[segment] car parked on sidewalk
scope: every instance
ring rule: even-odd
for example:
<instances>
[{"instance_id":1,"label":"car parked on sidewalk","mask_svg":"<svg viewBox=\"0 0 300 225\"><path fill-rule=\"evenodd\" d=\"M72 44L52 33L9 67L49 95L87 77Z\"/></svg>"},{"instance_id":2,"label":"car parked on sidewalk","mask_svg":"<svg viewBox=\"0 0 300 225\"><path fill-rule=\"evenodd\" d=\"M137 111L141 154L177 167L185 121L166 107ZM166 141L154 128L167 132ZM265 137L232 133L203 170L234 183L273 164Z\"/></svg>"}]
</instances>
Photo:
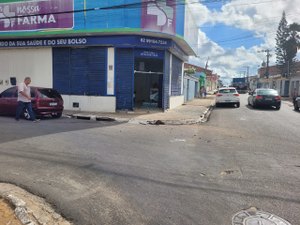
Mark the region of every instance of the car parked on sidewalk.
<instances>
[{"instance_id":1,"label":"car parked on sidewalk","mask_svg":"<svg viewBox=\"0 0 300 225\"><path fill-rule=\"evenodd\" d=\"M236 107L240 107L240 101L239 94L235 88L233 87L222 87L224 88L219 88L219 89L216 95L216 107L218 107L222 105L236 105Z\"/></svg>"},{"instance_id":2,"label":"car parked on sidewalk","mask_svg":"<svg viewBox=\"0 0 300 225\"><path fill-rule=\"evenodd\" d=\"M254 108L260 107L261 106L270 107L274 107L278 110L280 109L281 105L281 98L277 91L277 90L265 88L259 88L252 92L249 92L248 103L248 105L250 105Z\"/></svg>"},{"instance_id":3,"label":"car parked on sidewalk","mask_svg":"<svg viewBox=\"0 0 300 225\"><path fill-rule=\"evenodd\" d=\"M32 107L37 117L50 116L57 118L61 117L64 108L63 104L63 100L60 94L55 90L51 88L37 87L31 87ZM16 112L17 104L17 98L18 94L17 92L18 88L15 86L7 89L0 94L0 115L15 116ZM29 119L29 113L24 109L23 115L25 119Z\"/></svg>"},{"instance_id":4,"label":"car parked on sidewalk","mask_svg":"<svg viewBox=\"0 0 300 225\"><path fill-rule=\"evenodd\" d=\"M300 96L296 97L293 101L294 109L297 111L299 111L300 107Z\"/></svg>"}]
</instances>

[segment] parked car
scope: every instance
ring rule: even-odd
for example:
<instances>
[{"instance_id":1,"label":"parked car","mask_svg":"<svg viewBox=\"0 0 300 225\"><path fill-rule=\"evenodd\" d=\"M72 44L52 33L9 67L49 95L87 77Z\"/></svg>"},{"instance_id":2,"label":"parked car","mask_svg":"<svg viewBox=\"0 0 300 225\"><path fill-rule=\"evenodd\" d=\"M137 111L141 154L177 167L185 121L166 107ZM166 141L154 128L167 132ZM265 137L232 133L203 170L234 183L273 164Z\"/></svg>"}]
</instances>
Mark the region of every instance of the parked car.
<instances>
[{"instance_id":1,"label":"parked car","mask_svg":"<svg viewBox=\"0 0 300 225\"><path fill-rule=\"evenodd\" d=\"M230 104L231 105L235 105L238 107L240 107L240 101L239 94L235 88L233 87L222 87L221 89L220 87L216 95L216 107L218 107L221 105L226 105Z\"/></svg>"},{"instance_id":2,"label":"parked car","mask_svg":"<svg viewBox=\"0 0 300 225\"><path fill-rule=\"evenodd\" d=\"M63 104L63 100L60 94L55 90L50 88L36 87L31 87L32 107L37 117L41 117L45 116L50 115L55 118L61 117L64 108ZM7 89L0 94L0 115L14 116L16 112L17 104L17 89L19 89L15 86ZM24 118L28 119L30 118L26 109L23 113Z\"/></svg>"},{"instance_id":3,"label":"parked car","mask_svg":"<svg viewBox=\"0 0 300 225\"><path fill-rule=\"evenodd\" d=\"M212 90L211 90L206 93L209 95L214 95L219 91L216 89Z\"/></svg>"},{"instance_id":4,"label":"parked car","mask_svg":"<svg viewBox=\"0 0 300 225\"><path fill-rule=\"evenodd\" d=\"M265 106L272 107L274 106L277 110L279 110L281 106L281 98L278 93L277 90L271 89L259 88L252 92L249 92L248 103L248 105L250 105L254 108L261 106Z\"/></svg>"},{"instance_id":5,"label":"parked car","mask_svg":"<svg viewBox=\"0 0 300 225\"><path fill-rule=\"evenodd\" d=\"M213 94L217 94L218 90L219 89L214 89L213 92Z\"/></svg>"},{"instance_id":6,"label":"parked car","mask_svg":"<svg viewBox=\"0 0 300 225\"><path fill-rule=\"evenodd\" d=\"M297 98L293 101L294 107L295 110L299 111L300 107L300 95L299 97L295 97Z\"/></svg>"}]
</instances>

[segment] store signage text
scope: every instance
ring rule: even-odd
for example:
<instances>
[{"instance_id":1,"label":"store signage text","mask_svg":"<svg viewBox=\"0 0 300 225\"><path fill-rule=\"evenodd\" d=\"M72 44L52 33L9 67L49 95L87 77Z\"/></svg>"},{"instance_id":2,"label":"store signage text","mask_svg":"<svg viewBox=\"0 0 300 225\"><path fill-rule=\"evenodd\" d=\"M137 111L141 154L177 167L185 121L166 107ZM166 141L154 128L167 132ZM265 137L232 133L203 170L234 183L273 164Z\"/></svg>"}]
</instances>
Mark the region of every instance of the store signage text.
<instances>
[{"instance_id":1,"label":"store signage text","mask_svg":"<svg viewBox=\"0 0 300 225\"><path fill-rule=\"evenodd\" d=\"M139 49L135 50L135 55L136 57L149 58L163 58L164 55L162 51L158 51L144 50L137 50Z\"/></svg>"},{"instance_id":2,"label":"store signage text","mask_svg":"<svg viewBox=\"0 0 300 225\"><path fill-rule=\"evenodd\" d=\"M159 55L155 52L151 51L144 51L140 53L140 56L148 57L152 57L157 58L158 56Z\"/></svg>"},{"instance_id":3,"label":"store signage text","mask_svg":"<svg viewBox=\"0 0 300 225\"><path fill-rule=\"evenodd\" d=\"M0 48L5 48L28 47L52 47L59 46L57 47L66 46L105 46L109 45L117 47L121 47L126 46L136 47L143 50L148 50L142 54L146 57L163 57L163 53L159 51L149 51L148 49L154 48L158 48L161 50L172 48L172 41L167 39L157 38L153 38L137 36L104 36L82 37L62 37L42 38L14 39L0 39Z\"/></svg>"},{"instance_id":4,"label":"store signage text","mask_svg":"<svg viewBox=\"0 0 300 225\"><path fill-rule=\"evenodd\" d=\"M149 44L162 45L166 45L169 43L165 40L161 39L145 38L144 37L140 39L140 42L143 44Z\"/></svg>"},{"instance_id":5,"label":"store signage text","mask_svg":"<svg viewBox=\"0 0 300 225\"><path fill-rule=\"evenodd\" d=\"M45 46L66 46L83 45L87 44L88 40L85 38L65 38L61 39L48 39L24 40L18 40L4 41L0 41L0 47L26 47Z\"/></svg>"},{"instance_id":6,"label":"store signage text","mask_svg":"<svg viewBox=\"0 0 300 225\"><path fill-rule=\"evenodd\" d=\"M4 32L17 31L26 31L47 29L60 28L72 28L74 22L72 10L73 10L73 0L66 0L62 1L58 0L42 0L40 1L31 1L11 3L4 3L0 4L0 31Z\"/></svg>"}]
</instances>

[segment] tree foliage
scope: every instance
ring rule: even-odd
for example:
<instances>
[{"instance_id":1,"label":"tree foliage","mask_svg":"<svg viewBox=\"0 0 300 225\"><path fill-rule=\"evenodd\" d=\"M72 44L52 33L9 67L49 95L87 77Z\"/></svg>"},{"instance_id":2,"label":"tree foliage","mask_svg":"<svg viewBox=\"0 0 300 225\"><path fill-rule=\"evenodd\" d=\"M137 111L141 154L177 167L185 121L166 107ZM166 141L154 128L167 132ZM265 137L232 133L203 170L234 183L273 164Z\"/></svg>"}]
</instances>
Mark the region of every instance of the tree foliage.
<instances>
[{"instance_id":1,"label":"tree foliage","mask_svg":"<svg viewBox=\"0 0 300 225\"><path fill-rule=\"evenodd\" d=\"M277 65L281 66L284 65L285 62L287 57L286 56L286 50L284 47L284 46L289 35L288 24L286 19L285 12L283 12L282 17L277 30L276 39L276 51L275 49L276 55L276 59Z\"/></svg>"},{"instance_id":2,"label":"tree foliage","mask_svg":"<svg viewBox=\"0 0 300 225\"><path fill-rule=\"evenodd\" d=\"M299 29L299 25L298 27L297 24L288 25L286 18L285 12L283 12L281 20L279 24L276 36L276 50L275 48L277 66L281 69L282 75L287 76L289 76L291 73L295 64L295 59L297 52L298 41L297 36L297 29Z\"/></svg>"},{"instance_id":3,"label":"tree foliage","mask_svg":"<svg viewBox=\"0 0 300 225\"><path fill-rule=\"evenodd\" d=\"M196 69L193 67L189 67L189 68L185 70L185 73L188 75L194 75L196 73Z\"/></svg>"},{"instance_id":4,"label":"tree foliage","mask_svg":"<svg viewBox=\"0 0 300 225\"><path fill-rule=\"evenodd\" d=\"M289 26L289 27L291 34L291 38L294 42L298 50L299 48L300 50L300 35L297 33L300 32L300 24L294 23Z\"/></svg>"}]
</instances>

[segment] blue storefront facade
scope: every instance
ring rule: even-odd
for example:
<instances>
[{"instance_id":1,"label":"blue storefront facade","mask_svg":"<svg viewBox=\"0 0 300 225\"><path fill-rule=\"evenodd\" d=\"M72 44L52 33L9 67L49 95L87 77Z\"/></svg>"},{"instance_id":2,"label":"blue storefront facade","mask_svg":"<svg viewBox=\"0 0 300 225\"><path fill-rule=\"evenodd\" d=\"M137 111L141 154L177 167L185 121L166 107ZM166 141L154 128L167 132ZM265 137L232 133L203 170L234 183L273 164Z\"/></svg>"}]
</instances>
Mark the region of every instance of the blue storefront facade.
<instances>
[{"instance_id":1,"label":"blue storefront facade","mask_svg":"<svg viewBox=\"0 0 300 225\"><path fill-rule=\"evenodd\" d=\"M178 4L178 1L142 1L120 0L113 1L71 0L62 1L56 0L42 1L10 1L0 4L0 59L7 62L0 65L2 70L0 80L6 81L13 77L19 82L26 76L31 75L33 82L36 86L48 86L57 89L63 96L66 109L93 111L113 112L117 110L133 110L137 107L157 107L166 110L183 103L183 63L193 51L184 39L185 4ZM19 66L24 69L14 68Z\"/></svg>"}]
</instances>

